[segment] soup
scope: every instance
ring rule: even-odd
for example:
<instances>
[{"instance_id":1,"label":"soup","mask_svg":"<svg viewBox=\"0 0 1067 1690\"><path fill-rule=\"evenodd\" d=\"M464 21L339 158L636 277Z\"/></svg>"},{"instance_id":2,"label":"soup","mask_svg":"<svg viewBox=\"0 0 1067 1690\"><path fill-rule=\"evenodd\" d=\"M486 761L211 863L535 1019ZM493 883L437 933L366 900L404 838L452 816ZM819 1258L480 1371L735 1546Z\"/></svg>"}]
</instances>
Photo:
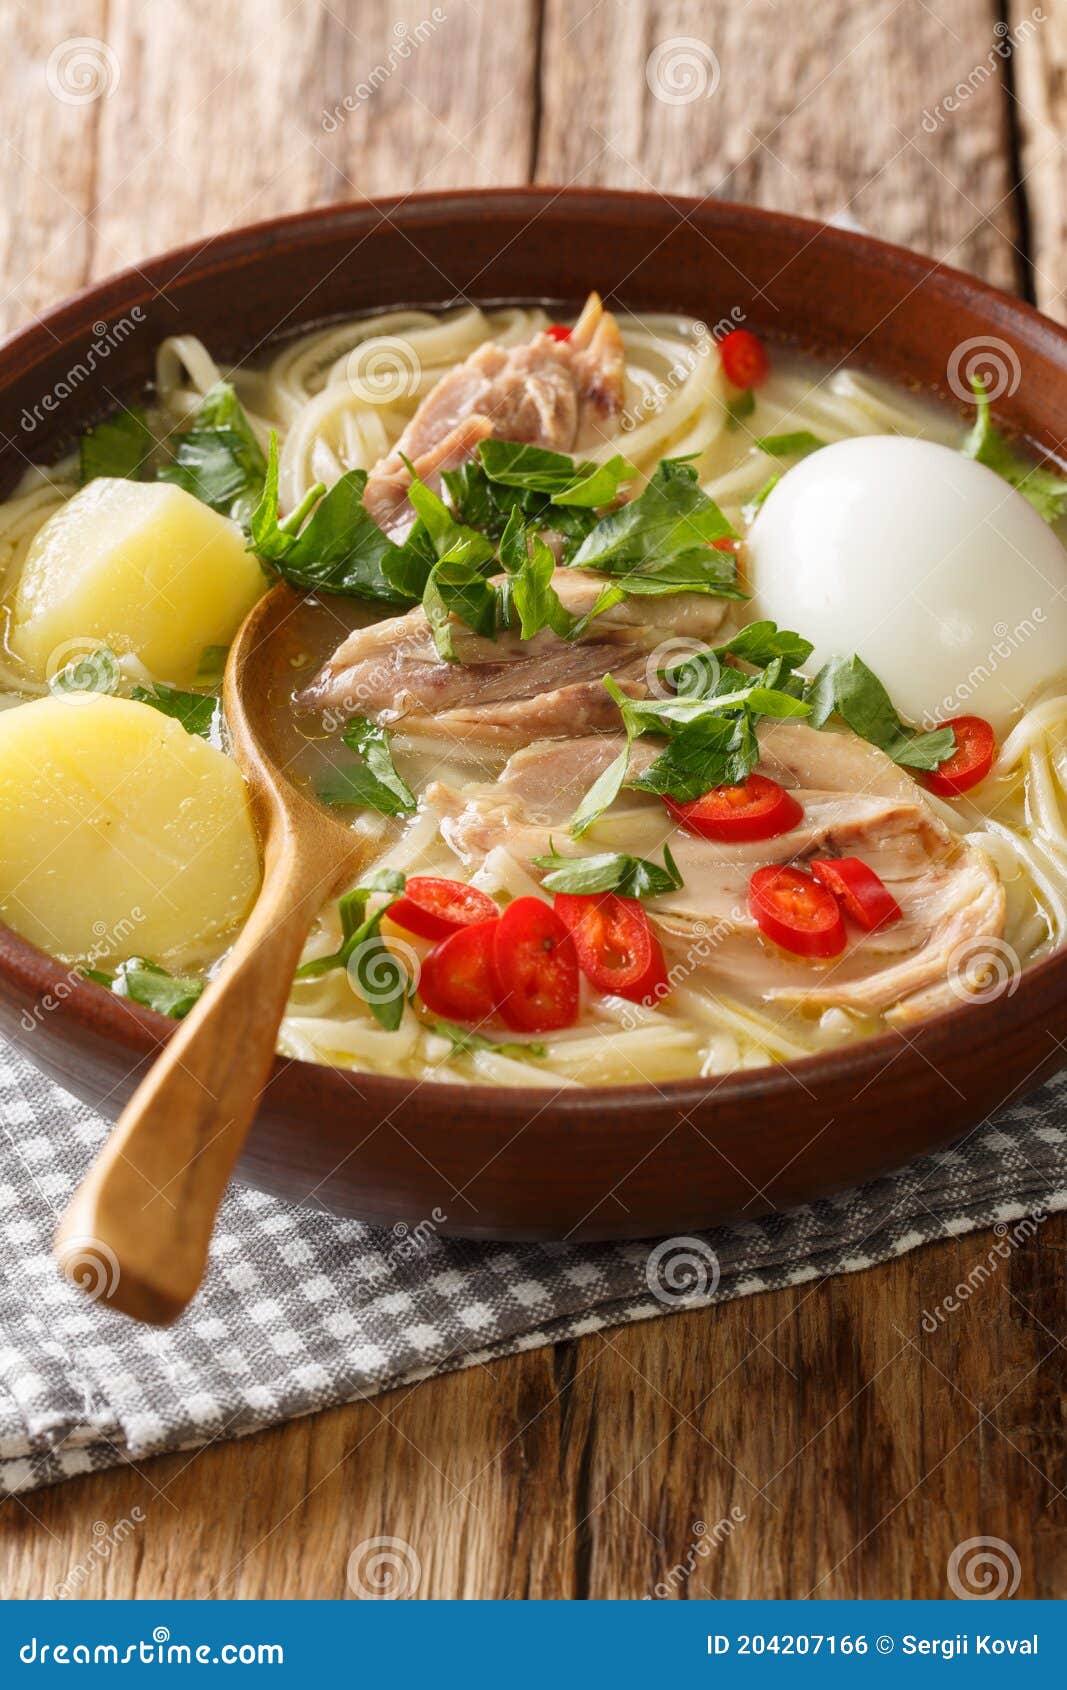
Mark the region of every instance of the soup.
<instances>
[{"instance_id":1,"label":"soup","mask_svg":"<svg viewBox=\"0 0 1067 1690\"><path fill-rule=\"evenodd\" d=\"M228 950L258 882L254 836L216 700L226 648L242 616L278 574L324 598L338 618L337 652L294 663L291 716L301 749L289 772L365 838L374 867L314 925L278 1044L288 1056L422 1079L543 1086L664 1081L788 1061L1014 987L1019 968L1062 943L1067 920L1063 663L1067 559L1057 533L1067 485L998 436L980 380L972 429L919 394L766 348L743 325L609 314L593 295L575 324L533 307L392 312L320 329L226 372L188 336L164 343L147 406L112 417L57 466L32 469L0 510L5 627L0 726L0 912L11 925L109 989L183 1015Z\"/></svg>"}]
</instances>

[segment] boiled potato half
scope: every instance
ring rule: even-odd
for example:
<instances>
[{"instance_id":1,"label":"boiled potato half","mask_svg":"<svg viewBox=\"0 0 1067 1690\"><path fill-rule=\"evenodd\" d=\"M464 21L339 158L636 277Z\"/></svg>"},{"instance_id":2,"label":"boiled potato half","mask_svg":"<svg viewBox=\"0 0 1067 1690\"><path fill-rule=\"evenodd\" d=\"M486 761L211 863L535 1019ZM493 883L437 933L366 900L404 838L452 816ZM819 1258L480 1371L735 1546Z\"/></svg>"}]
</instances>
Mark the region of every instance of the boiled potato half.
<instances>
[{"instance_id":1,"label":"boiled potato half","mask_svg":"<svg viewBox=\"0 0 1067 1690\"><path fill-rule=\"evenodd\" d=\"M87 692L46 698L0 712L0 919L46 951L71 962L91 962L103 968L134 955L177 966L206 961L247 914L260 884L259 855L243 780L231 759L150 705Z\"/></svg>"},{"instance_id":2,"label":"boiled potato half","mask_svg":"<svg viewBox=\"0 0 1067 1690\"><path fill-rule=\"evenodd\" d=\"M92 644L106 644L119 654L134 653L157 679L181 684L193 681L204 647L229 645L243 617L269 585L260 564L246 549L240 527L177 486L100 477L87 484L43 525L29 548L12 609L10 644L38 678L46 679Z\"/></svg>"}]
</instances>

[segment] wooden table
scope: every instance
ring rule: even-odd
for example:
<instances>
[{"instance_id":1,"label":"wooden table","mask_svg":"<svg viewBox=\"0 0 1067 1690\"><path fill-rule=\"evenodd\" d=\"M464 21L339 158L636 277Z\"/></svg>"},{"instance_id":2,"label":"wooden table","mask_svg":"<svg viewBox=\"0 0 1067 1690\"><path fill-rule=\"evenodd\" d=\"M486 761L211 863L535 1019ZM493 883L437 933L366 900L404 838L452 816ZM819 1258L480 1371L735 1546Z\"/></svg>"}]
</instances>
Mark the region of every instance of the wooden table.
<instances>
[{"instance_id":1,"label":"wooden table","mask_svg":"<svg viewBox=\"0 0 1067 1690\"><path fill-rule=\"evenodd\" d=\"M952 1547L979 1534L1007 1539L1021 1559L1020 1595L1046 1597L1067 1592L1064 1256L1067 1222L1044 1224L931 1337L920 1321L990 1250L988 1234L929 1247L876 1270L559 1345L231 1443L34 1493L0 1509L0 1595L48 1595L92 1543L94 1522L145 1518L80 1593L111 1596L345 1596L349 1553L376 1535L405 1539L420 1556L420 1596L689 1596L945 1596ZM4 149L0 210L6 324L14 325L87 281L181 240L326 200L464 184L577 181L700 193L845 218L1026 293L1054 316L1063 316L1067 6L1018 0L674 0L445 0L396 12L381 0L26 0L0 8ZM676 104L653 97L645 75L650 52L685 36L715 94ZM55 98L57 46L78 35L105 39L95 67L110 92L80 103ZM397 16L411 27L400 54Z\"/></svg>"}]
</instances>

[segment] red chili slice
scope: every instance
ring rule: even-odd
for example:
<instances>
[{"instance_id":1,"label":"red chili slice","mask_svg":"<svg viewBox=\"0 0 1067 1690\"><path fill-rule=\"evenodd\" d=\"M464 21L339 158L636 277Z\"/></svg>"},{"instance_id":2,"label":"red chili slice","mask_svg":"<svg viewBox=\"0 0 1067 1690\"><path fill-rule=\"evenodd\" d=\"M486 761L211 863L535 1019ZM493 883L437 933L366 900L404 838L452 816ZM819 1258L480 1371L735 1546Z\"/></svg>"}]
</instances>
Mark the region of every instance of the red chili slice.
<instances>
[{"instance_id":1,"label":"red chili slice","mask_svg":"<svg viewBox=\"0 0 1067 1690\"><path fill-rule=\"evenodd\" d=\"M745 389L759 387L766 379L770 370L770 363L766 348L758 336L746 329L739 328L726 335L718 345L726 377L736 388Z\"/></svg>"},{"instance_id":2,"label":"red chili slice","mask_svg":"<svg viewBox=\"0 0 1067 1690\"><path fill-rule=\"evenodd\" d=\"M460 928L436 945L423 960L418 985L418 992L427 1010L446 1019L478 1024L490 1017L498 1008L498 989L493 967L494 938L501 921L496 919Z\"/></svg>"},{"instance_id":3,"label":"red chili slice","mask_svg":"<svg viewBox=\"0 0 1067 1690\"><path fill-rule=\"evenodd\" d=\"M814 878L838 899L847 914L866 931L872 932L900 920L902 912L898 903L881 879L871 867L858 858L849 857L838 859L814 859L810 865Z\"/></svg>"},{"instance_id":4,"label":"red chili slice","mask_svg":"<svg viewBox=\"0 0 1067 1690\"><path fill-rule=\"evenodd\" d=\"M467 884L445 878L414 876L407 880L405 892L389 909L389 918L409 932L428 939L441 939L460 928L495 919L499 913L497 906L487 894Z\"/></svg>"},{"instance_id":5,"label":"red chili slice","mask_svg":"<svg viewBox=\"0 0 1067 1690\"><path fill-rule=\"evenodd\" d=\"M758 870L751 876L748 899L749 912L765 936L796 955L814 958L830 958L839 955L846 946L846 933L839 905L831 892L808 875L788 865L772 865Z\"/></svg>"},{"instance_id":6,"label":"red chili slice","mask_svg":"<svg viewBox=\"0 0 1067 1690\"><path fill-rule=\"evenodd\" d=\"M716 786L696 800L681 802L666 798L666 806L682 827L698 836L721 841L740 842L766 839L778 836L798 825L803 816L802 807L793 795L771 778L752 773L743 784Z\"/></svg>"},{"instance_id":7,"label":"red chili slice","mask_svg":"<svg viewBox=\"0 0 1067 1690\"><path fill-rule=\"evenodd\" d=\"M662 948L640 903L611 893L584 895L557 893L554 902L555 911L572 936L581 969L597 989L639 1003L663 998L669 982Z\"/></svg>"},{"instance_id":8,"label":"red chili slice","mask_svg":"<svg viewBox=\"0 0 1067 1690\"><path fill-rule=\"evenodd\" d=\"M493 966L499 993L499 1008L505 1022L514 1030L534 1032L555 1030L572 1025L578 1016L579 972L575 945L562 920L549 905L534 897L520 897L507 907L496 925L493 941Z\"/></svg>"},{"instance_id":9,"label":"red chili slice","mask_svg":"<svg viewBox=\"0 0 1067 1690\"><path fill-rule=\"evenodd\" d=\"M956 750L934 770L927 772L924 777L925 783L930 790L942 796L955 796L977 785L989 773L996 751L995 735L991 726L986 720L975 716L962 716L941 724L954 730L956 741Z\"/></svg>"},{"instance_id":10,"label":"red chili slice","mask_svg":"<svg viewBox=\"0 0 1067 1690\"><path fill-rule=\"evenodd\" d=\"M572 334L572 328L559 324L551 324L544 332L551 338L559 342L564 342L570 339Z\"/></svg>"}]
</instances>

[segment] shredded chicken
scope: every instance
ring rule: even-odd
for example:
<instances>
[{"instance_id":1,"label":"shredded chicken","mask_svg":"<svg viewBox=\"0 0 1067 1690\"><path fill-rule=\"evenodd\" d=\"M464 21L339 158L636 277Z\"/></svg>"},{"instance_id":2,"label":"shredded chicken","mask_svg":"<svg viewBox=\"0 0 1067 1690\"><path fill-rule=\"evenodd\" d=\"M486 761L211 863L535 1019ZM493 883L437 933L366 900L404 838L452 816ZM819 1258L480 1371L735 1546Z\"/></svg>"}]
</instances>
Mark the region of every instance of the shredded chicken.
<instances>
[{"instance_id":1,"label":"shredded chicken","mask_svg":"<svg viewBox=\"0 0 1067 1690\"><path fill-rule=\"evenodd\" d=\"M527 344L506 348L487 342L444 376L423 400L392 450L370 471L363 503L375 519L394 539L402 538L414 523L414 513L406 497L411 478L403 459L411 461L419 477L437 489L442 474L473 455L479 442L490 435L569 453L586 450L612 437L623 400L625 359L621 336L614 315L604 311L599 295L591 293L569 339L561 342L544 332Z\"/></svg>"},{"instance_id":2,"label":"shredded chicken","mask_svg":"<svg viewBox=\"0 0 1067 1690\"><path fill-rule=\"evenodd\" d=\"M617 710L601 680L609 670L624 690L638 697L647 692L646 655L671 634L703 642L715 635L726 613L726 602L706 594L626 598L591 621L580 639L566 642L547 629L527 641L506 630L490 641L455 621L453 635L458 662L440 659L422 606L349 635L298 700L304 707L340 709L372 715L384 722L417 726L420 732L511 747L526 745L533 740L611 730L618 725ZM604 578L573 568L558 568L552 581L564 607L579 618L591 610L605 584Z\"/></svg>"},{"instance_id":3,"label":"shredded chicken","mask_svg":"<svg viewBox=\"0 0 1067 1690\"><path fill-rule=\"evenodd\" d=\"M596 826L596 841L573 842L563 829L581 796L623 746L618 735L574 739L565 747L534 745L512 757L496 786L457 793L438 782L426 796L441 811L443 835L462 860L474 862L501 843L527 864L550 849L577 855L609 847L652 856L668 839L684 882L683 888L650 902L649 911L678 966L740 996L814 1013L835 1006L904 1023L956 1002L962 985L949 983L955 952L966 943L1003 932L1005 898L997 873L986 855L949 832L926 802L917 784L880 751L849 733L818 732L800 723L765 723L760 732L761 768L795 792L805 814L796 829L773 840L736 844L705 841L674 827L659 801L634 793ZM903 920L873 934L851 929L843 956L823 964L800 959L767 944L747 910L747 888L752 871L769 862L803 862L816 855L859 856L875 870L902 907ZM633 746L633 769L645 768L660 748L644 740Z\"/></svg>"}]
</instances>

